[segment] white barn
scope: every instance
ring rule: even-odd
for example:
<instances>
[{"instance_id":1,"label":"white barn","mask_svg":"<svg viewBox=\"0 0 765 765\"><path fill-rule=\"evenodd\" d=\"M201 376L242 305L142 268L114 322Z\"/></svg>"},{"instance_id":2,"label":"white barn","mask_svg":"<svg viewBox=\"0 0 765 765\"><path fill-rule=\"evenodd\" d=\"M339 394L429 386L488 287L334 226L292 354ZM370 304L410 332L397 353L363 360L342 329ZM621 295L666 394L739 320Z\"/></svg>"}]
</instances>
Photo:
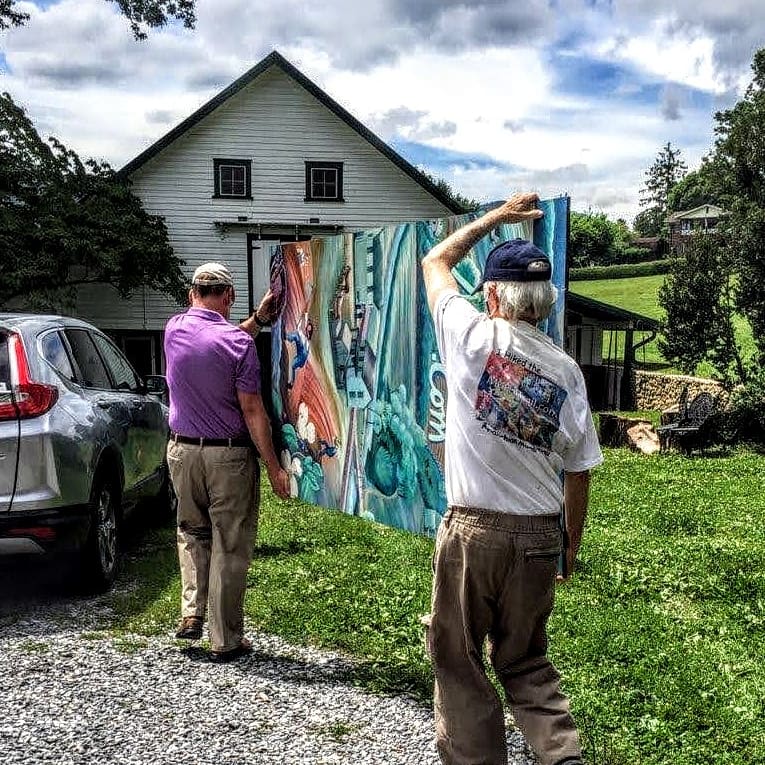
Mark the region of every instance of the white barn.
<instances>
[{"instance_id":1,"label":"white barn","mask_svg":"<svg viewBox=\"0 0 765 765\"><path fill-rule=\"evenodd\" d=\"M232 318L245 317L267 288L271 246L283 241L305 240L314 235L357 230L384 224L447 216L460 211L430 180L387 145L277 52L273 52L122 168L148 211L164 217L175 253L185 261L188 277L199 264L212 260L224 261L234 273L238 298ZM141 374L162 372L162 330L168 317L182 309L169 298L146 289L123 301L111 287L101 286L81 290L76 313L113 335Z\"/></svg>"}]
</instances>

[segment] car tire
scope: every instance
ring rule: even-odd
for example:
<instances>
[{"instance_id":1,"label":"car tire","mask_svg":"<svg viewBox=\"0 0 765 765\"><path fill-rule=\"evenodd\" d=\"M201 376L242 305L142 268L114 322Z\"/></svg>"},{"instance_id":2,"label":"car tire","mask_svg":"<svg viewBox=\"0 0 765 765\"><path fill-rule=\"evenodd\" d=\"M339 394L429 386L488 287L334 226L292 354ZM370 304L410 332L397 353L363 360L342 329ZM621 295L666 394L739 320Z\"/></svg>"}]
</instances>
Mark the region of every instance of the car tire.
<instances>
[{"instance_id":1,"label":"car tire","mask_svg":"<svg viewBox=\"0 0 765 765\"><path fill-rule=\"evenodd\" d=\"M104 592L111 588L118 572L121 536L121 522L119 500L119 492L116 480L102 471L95 478L91 495L90 508L90 530L82 554L80 570L80 582L84 590L97 593Z\"/></svg>"}]
</instances>

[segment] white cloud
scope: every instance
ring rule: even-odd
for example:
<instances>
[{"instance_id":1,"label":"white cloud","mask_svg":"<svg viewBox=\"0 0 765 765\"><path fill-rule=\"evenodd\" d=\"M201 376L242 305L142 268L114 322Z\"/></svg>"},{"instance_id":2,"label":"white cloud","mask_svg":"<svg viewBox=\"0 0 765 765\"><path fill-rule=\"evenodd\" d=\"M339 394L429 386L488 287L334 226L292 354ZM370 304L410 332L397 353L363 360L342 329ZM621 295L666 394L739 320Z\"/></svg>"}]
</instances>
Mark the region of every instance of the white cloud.
<instances>
[{"instance_id":1,"label":"white cloud","mask_svg":"<svg viewBox=\"0 0 765 765\"><path fill-rule=\"evenodd\" d=\"M515 163L528 159L536 137L528 132L510 134L505 124L508 120L521 121L527 116L542 113L552 99L550 77L544 68L541 55L535 49L493 49L454 56L433 52L416 52L402 55L396 63L378 67L370 72L318 71L310 63L305 69L314 71L318 81L323 81L328 91L364 122L370 124L380 123L380 116L405 106L427 117L428 123L454 125L456 129L434 134L429 143L440 148L467 153L487 152L502 162Z\"/></svg>"},{"instance_id":2,"label":"white cloud","mask_svg":"<svg viewBox=\"0 0 765 765\"><path fill-rule=\"evenodd\" d=\"M605 58L629 62L641 70L664 80L715 93L723 93L726 89L724 78L715 68L714 55L714 40L707 35L691 30L677 32L673 30L673 18L663 17L654 20L648 29L640 33L633 33L628 36L616 34L600 42L595 49L597 53Z\"/></svg>"},{"instance_id":3,"label":"white cloud","mask_svg":"<svg viewBox=\"0 0 765 765\"><path fill-rule=\"evenodd\" d=\"M439 150L489 158L497 167L439 164L437 169L462 193L482 199L498 198L528 183L544 193L571 192L578 210L588 206L632 217L645 170L667 139L680 148L691 168L712 145L712 110L746 85L752 51L765 41L765 24L758 0L613 0L606 7L577 0L559 0L557 17L545 0L533 0L521 5L499 0L418 0L329 0L319 5L293 0L197 0L198 27L192 32L175 27L152 31L145 42L136 42L115 4L101 0L62 0L43 9L24 3L33 16L25 27L0 33L0 45L10 70L3 77L3 87L27 108L41 131L54 134L81 154L124 164L275 47L383 139L402 138ZM624 65L633 75L606 94L595 85L566 91L550 63L554 53Z\"/></svg>"},{"instance_id":4,"label":"white cloud","mask_svg":"<svg viewBox=\"0 0 765 765\"><path fill-rule=\"evenodd\" d=\"M710 53L714 72L707 70L704 76L711 77L718 88L725 82L725 90L735 86L740 89L747 76L749 63L755 50L765 44L765 25L761 0L614 0L612 21L625 29L625 38L640 34L645 27L658 24L663 44L655 49L659 59L665 58L665 44L669 46L669 55L685 74L689 65L694 69L700 55L703 69ZM682 50L685 43L692 43L683 60ZM672 37L677 37L679 45L672 44ZM651 63L641 54L640 59L646 63ZM654 65L661 66L661 62L654 60Z\"/></svg>"}]
</instances>

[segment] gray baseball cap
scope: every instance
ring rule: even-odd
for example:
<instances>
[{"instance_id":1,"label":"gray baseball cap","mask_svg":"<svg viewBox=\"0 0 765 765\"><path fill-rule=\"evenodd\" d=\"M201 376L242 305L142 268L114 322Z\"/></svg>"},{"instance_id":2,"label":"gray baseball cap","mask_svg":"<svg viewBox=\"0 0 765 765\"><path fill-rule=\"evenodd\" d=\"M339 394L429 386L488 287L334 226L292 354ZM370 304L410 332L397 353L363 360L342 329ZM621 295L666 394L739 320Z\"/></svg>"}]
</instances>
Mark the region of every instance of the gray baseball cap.
<instances>
[{"instance_id":1,"label":"gray baseball cap","mask_svg":"<svg viewBox=\"0 0 765 765\"><path fill-rule=\"evenodd\" d=\"M233 278L228 268L223 264L216 262L209 262L199 266L194 272L192 280L192 285L201 286L234 286Z\"/></svg>"}]
</instances>

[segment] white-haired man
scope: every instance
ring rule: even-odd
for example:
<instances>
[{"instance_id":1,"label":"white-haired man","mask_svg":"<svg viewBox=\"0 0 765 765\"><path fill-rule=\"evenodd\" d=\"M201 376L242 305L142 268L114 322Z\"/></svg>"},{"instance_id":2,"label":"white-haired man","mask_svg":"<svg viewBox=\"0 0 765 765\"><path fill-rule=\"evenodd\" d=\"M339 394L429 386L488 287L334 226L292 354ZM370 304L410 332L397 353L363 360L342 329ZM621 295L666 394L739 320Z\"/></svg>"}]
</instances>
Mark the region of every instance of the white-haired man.
<instances>
[{"instance_id":1,"label":"white-haired man","mask_svg":"<svg viewBox=\"0 0 765 765\"><path fill-rule=\"evenodd\" d=\"M543 765L581 765L580 741L557 672L547 657L546 623L553 607L555 580L563 540L558 520L564 505L568 524L567 568L571 570L581 538L587 504L590 469L602 461L581 372L575 362L538 329L536 323L548 316L556 298L548 256L532 244L519 238L499 245L488 255L482 280L487 312L480 312L459 294L451 270L476 242L498 225L541 217L535 194L520 194L458 230L433 248L421 263L448 387L445 460L448 509L437 534L428 647L435 669L435 710L437 745L442 761L448 765L506 765L507 753L502 703L484 671L483 646L488 636L491 661L518 724Z\"/></svg>"},{"instance_id":2,"label":"white-haired man","mask_svg":"<svg viewBox=\"0 0 765 765\"><path fill-rule=\"evenodd\" d=\"M235 295L233 278L226 265L208 262L195 270L189 295L190 309L169 319L165 331L165 351L170 402L170 439L166 456L178 503L178 547L182 586L182 622L175 637L194 640L201 637L204 618L208 613L212 660L224 663L250 652L253 645L244 637L243 610L246 582L256 532L259 506L259 464L253 444L257 447L276 495L289 497L289 477L281 467L273 447L269 420L260 393L260 370L253 335L271 320L272 301L268 292L256 311L238 327L228 322Z\"/></svg>"}]
</instances>

